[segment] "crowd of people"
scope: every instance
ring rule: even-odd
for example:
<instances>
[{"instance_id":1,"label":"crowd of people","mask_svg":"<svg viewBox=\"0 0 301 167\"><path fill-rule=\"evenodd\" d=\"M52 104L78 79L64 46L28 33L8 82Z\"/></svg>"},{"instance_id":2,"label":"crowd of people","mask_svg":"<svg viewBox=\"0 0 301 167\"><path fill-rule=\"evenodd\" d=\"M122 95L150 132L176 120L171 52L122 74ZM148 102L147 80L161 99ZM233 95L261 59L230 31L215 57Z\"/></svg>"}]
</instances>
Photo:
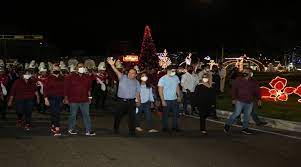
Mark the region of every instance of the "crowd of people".
<instances>
[{"instance_id":1,"label":"crowd of people","mask_svg":"<svg viewBox=\"0 0 301 167\"><path fill-rule=\"evenodd\" d=\"M164 69L160 70L153 68L145 68L140 70L138 65L127 69L123 67L121 62L110 57L104 62L100 62L97 68L94 62L82 63L74 61L67 66L63 61L53 64L48 62L48 68L43 61L39 65L34 61L24 66L26 67L13 66L7 67L3 61L0 61L0 81L1 85L0 94L1 98L0 107L2 118L6 119L7 108L15 106L17 117L16 125L23 128L27 131L31 131L32 117L32 113L35 109L41 113L50 112L50 129L54 136L61 136L60 113L64 110L69 110L68 129L68 134L73 135L79 134L76 128L76 116L79 111L81 113L85 128L85 135L90 136L97 135L93 130L90 115L90 105L94 105L97 111L101 111L105 109L108 94L113 92L114 99L117 104L113 106L114 120L113 127L114 133L118 134L121 120L127 113L129 117L128 121L129 135L134 137L137 131L143 131L141 124L141 116L145 113L146 121L146 128L149 133L154 133L158 132L153 123L152 111L162 112L162 132L167 132L170 130L169 126L169 113L172 113L172 131L178 132L182 131L178 123L179 115L192 115L197 114L200 119L200 130L202 134L207 134L206 121L207 117L211 116L216 119L218 119L216 112L217 98L219 95L224 93L227 72L222 63L211 66L207 64L202 65L198 62L183 66L171 65ZM234 106L234 112L226 123L224 129L225 133L229 133L230 127L236 120L240 120L240 114L244 113L243 122L243 128L242 132L246 134L252 134L248 127L250 114L258 126L266 124L259 119L256 113L256 106L261 106L259 87L254 77L251 69L246 68L240 73L236 68L231 72L229 85L231 86L232 102ZM180 104L183 104L183 112L180 111Z\"/></svg>"}]
</instances>

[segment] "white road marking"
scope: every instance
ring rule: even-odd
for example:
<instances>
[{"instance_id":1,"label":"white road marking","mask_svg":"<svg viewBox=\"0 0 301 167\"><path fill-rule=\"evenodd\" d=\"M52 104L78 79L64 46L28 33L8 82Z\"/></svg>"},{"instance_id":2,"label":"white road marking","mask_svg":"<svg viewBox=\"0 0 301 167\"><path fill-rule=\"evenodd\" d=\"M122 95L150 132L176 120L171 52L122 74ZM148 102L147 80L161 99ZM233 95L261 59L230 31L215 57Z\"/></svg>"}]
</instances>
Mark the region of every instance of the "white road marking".
<instances>
[{"instance_id":1,"label":"white road marking","mask_svg":"<svg viewBox=\"0 0 301 167\"><path fill-rule=\"evenodd\" d=\"M301 140L301 137L289 135L284 134L270 131L264 130L253 128L248 128L254 131L256 131L269 134L274 135L275 135L288 138L299 140ZM207 119L208 121L213 122L219 124L223 124L224 126L225 122L213 120L211 119ZM187 117L196 118L194 119L198 119L200 118L196 116L192 116L190 115ZM241 128L243 126L233 124L232 126Z\"/></svg>"}]
</instances>

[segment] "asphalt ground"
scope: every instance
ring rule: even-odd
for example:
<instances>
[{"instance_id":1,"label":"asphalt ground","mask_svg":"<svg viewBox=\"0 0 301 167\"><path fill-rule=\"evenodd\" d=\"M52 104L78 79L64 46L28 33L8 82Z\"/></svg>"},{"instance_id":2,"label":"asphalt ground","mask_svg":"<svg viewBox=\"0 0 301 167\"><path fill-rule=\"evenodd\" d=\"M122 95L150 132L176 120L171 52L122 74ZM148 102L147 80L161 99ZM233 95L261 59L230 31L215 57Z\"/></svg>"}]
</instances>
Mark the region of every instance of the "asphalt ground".
<instances>
[{"instance_id":1,"label":"asphalt ground","mask_svg":"<svg viewBox=\"0 0 301 167\"><path fill-rule=\"evenodd\" d=\"M63 135L59 137L52 136L49 130L49 114L33 113L33 126L31 132L25 132L24 129L15 127L16 118L14 113L9 113L7 121L0 121L0 166L5 167L120 167L192 167L196 166L213 167L249 167L270 166L277 167L300 166L301 161L300 157L301 149L301 135L298 133L288 132L267 128L261 128L252 135L247 136L242 134L239 127L233 127L228 135L223 132L223 120L219 121L208 121L208 135L202 135L199 130L199 119L191 117L180 117L180 126L183 131L178 133L172 132L165 133L161 132L153 134L145 132L138 133L137 137L128 137L127 120L125 116L121 126L121 132L118 136L112 132L113 117L112 116L112 108L105 111L95 112L91 112L93 128L98 135L91 137L84 136L84 131L81 116L78 117L78 128L81 134L74 136L68 136L66 126L67 128L68 113L64 112L62 118ZM161 121L156 117L154 125L157 130L161 129ZM144 123L141 127L145 127Z\"/></svg>"}]
</instances>

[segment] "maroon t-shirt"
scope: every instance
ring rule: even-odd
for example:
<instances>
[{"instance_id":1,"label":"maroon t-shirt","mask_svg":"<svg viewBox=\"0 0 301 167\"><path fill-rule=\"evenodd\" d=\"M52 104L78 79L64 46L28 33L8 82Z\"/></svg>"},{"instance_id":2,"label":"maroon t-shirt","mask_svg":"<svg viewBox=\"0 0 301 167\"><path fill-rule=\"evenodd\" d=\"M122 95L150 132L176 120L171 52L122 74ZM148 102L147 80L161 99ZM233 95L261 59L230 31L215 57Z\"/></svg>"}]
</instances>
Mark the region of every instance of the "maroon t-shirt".
<instances>
[{"instance_id":1,"label":"maroon t-shirt","mask_svg":"<svg viewBox=\"0 0 301 167\"><path fill-rule=\"evenodd\" d=\"M44 91L44 95L45 97L56 96L64 96L64 77L62 76L57 77L53 75L49 75L49 76L45 81Z\"/></svg>"},{"instance_id":2,"label":"maroon t-shirt","mask_svg":"<svg viewBox=\"0 0 301 167\"><path fill-rule=\"evenodd\" d=\"M232 88L232 98L233 100L237 100L245 103L249 103L253 102L253 100L261 98L259 88L257 81L251 78L250 79L246 79L241 77L236 79Z\"/></svg>"},{"instance_id":3,"label":"maroon t-shirt","mask_svg":"<svg viewBox=\"0 0 301 167\"><path fill-rule=\"evenodd\" d=\"M91 90L91 79L89 76L85 75L79 76L81 75L76 74L72 74L65 78L64 85L64 95L68 97L69 104L70 103L84 103L89 102L89 93Z\"/></svg>"},{"instance_id":4,"label":"maroon t-shirt","mask_svg":"<svg viewBox=\"0 0 301 167\"><path fill-rule=\"evenodd\" d=\"M21 100L34 99L35 97L35 93L37 90L36 83L35 81L30 79L29 79L26 83L24 79L19 79L15 81L10 91L9 97L10 96L16 97L14 98L17 100Z\"/></svg>"}]
</instances>

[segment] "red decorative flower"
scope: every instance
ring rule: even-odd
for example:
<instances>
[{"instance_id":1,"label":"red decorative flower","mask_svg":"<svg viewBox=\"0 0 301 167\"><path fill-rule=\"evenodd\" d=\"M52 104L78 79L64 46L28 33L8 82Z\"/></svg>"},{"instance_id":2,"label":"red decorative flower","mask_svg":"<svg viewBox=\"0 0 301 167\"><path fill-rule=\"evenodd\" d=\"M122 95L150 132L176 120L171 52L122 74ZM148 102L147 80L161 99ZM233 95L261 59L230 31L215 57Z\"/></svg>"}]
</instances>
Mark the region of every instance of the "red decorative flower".
<instances>
[{"instance_id":1,"label":"red decorative flower","mask_svg":"<svg viewBox=\"0 0 301 167\"><path fill-rule=\"evenodd\" d=\"M284 78L282 78L278 76L272 80L269 84L273 89L270 89L266 87L260 87L261 94L262 98L267 99L273 99L276 101L278 100L283 101L287 101L288 99L288 95L289 95L295 92L296 88L292 87L286 87L287 83L287 80ZM301 91L300 92L301 94Z\"/></svg>"},{"instance_id":2,"label":"red decorative flower","mask_svg":"<svg viewBox=\"0 0 301 167\"><path fill-rule=\"evenodd\" d=\"M294 93L301 97L301 83L294 91ZM300 99L297 101L301 103L301 99Z\"/></svg>"}]
</instances>

